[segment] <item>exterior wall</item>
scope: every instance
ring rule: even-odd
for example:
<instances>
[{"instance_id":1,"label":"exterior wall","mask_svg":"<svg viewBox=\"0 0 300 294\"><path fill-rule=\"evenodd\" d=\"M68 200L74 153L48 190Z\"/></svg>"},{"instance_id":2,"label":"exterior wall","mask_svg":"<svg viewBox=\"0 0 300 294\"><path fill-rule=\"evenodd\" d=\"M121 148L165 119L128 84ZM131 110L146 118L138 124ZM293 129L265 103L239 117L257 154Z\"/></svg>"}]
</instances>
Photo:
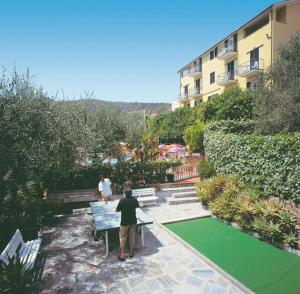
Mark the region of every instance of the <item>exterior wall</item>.
<instances>
[{"instance_id":1,"label":"exterior wall","mask_svg":"<svg viewBox=\"0 0 300 294\"><path fill-rule=\"evenodd\" d=\"M272 21L273 29L273 58L276 58L278 52L278 48L282 45L288 42L288 41L295 32L300 32L300 1L299 1L286 5L286 17L287 15L286 23L283 23L276 21L276 7L273 8L273 23Z\"/></svg>"},{"instance_id":2,"label":"exterior wall","mask_svg":"<svg viewBox=\"0 0 300 294\"><path fill-rule=\"evenodd\" d=\"M206 101L213 95L222 93L226 89L238 85L243 89L247 89L247 83L255 80L258 74L261 70L265 70L272 64L272 60L276 57L279 46L286 43L290 38L293 33L300 31L300 0L286 2L286 23L276 21L276 9L284 5L279 4L273 6L233 33L237 34L237 53L230 58L223 60L217 57L210 60L210 51L206 52L201 56L202 60L202 83L201 96L197 97L197 100ZM227 64L233 60L236 73L232 82L226 86L218 84L218 77L227 71ZM259 47L259 68L257 71L253 70L252 74L241 74L250 66L250 51ZM194 90L195 78L191 74L180 79L181 98L184 98L184 86L189 84L189 91ZM195 106L195 99L189 96L188 99L180 99L179 102L181 106L187 105L192 107ZM250 34L246 35L245 30L250 28L254 24L258 24L261 20L265 20L264 25ZM219 55L224 47L224 40L215 45L211 50L218 46L218 53ZM210 85L210 73L215 71L215 82ZM192 70L194 60L189 65Z\"/></svg>"},{"instance_id":3,"label":"exterior wall","mask_svg":"<svg viewBox=\"0 0 300 294\"><path fill-rule=\"evenodd\" d=\"M258 47L259 47L259 58L263 61L262 68L264 69L268 68L271 64L271 51L272 45L271 38L271 20L269 23L261 28L255 32L244 38L244 30L240 30L240 39L238 45L238 59L239 71L241 70L241 66L245 63L250 62L250 51ZM238 80L239 85L242 89L246 89L247 82L254 79L255 77L246 78L239 75Z\"/></svg>"}]
</instances>

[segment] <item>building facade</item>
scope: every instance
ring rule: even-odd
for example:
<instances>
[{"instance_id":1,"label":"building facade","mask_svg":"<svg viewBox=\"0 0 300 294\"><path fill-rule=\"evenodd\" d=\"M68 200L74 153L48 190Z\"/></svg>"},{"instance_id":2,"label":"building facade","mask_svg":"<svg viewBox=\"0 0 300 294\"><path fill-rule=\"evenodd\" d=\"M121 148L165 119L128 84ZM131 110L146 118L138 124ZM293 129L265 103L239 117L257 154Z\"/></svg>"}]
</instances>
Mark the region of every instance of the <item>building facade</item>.
<instances>
[{"instance_id":1,"label":"building facade","mask_svg":"<svg viewBox=\"0 0 300 294\"><path fill-rule=\"evenodd\" d=\"M254 88L257 76L260 72L266 69L272 64L272 60L276 57L279 47L287 42L293 34L300 31L300 0L291 0L277 3L270 6L255 17L209 49L178 71L180 78L180 92L177 101L176 107L188 106L193 107L199 105L202 101L206 101L215 95L222 93L226 89L238 85L243 89Z\"/></svg>"}]
</instances>

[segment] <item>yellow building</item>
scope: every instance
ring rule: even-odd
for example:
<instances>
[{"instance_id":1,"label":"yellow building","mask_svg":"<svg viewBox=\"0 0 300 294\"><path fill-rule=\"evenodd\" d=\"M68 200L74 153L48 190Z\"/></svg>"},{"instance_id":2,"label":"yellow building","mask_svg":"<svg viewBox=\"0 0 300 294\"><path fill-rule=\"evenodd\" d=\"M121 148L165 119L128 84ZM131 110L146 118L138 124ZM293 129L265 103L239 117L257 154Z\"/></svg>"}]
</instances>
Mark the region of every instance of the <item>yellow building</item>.
<instances>
[{"instance_id":1,"label":"yellow building","mask_svg":"<svg viewBox=\"0 0 300 294\"><path fill-rule=\"evenodd\" d=\"M203 53L198 57L178 71L180 78L180 94L173 108L184 106L195 106L217 94L221 93L226 89L233 86L239 86L244 89L255 87L255 81L258 74L272 64L272 60L276 57L279 46L286 43L294 33L300 31L300 0L291 0L277 3L270 6L245 24Z\"/></svg>"}]
</instances>

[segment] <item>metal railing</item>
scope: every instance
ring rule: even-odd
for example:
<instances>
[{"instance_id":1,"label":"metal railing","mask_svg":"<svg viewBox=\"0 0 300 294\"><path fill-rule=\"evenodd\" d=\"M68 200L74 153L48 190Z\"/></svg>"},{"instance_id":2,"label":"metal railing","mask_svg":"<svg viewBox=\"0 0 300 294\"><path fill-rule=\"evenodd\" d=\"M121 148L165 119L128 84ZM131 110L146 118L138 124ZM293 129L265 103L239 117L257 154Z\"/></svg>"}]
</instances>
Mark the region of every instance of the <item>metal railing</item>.
<instances>
[{"instance_id":1,"label":"metal railing","mask_svg":"<svg viewBox=\"0 0 300 294\"><path fill-rule=\"evenodd\" d=\"M189 99L195 96L200 95L201 95L202 91L202 87L198 88L195 88L189 89L188 93L182 93L178 95L178 100L182 100Z\"/></svg>"},{"instance_id":2,"label":"metal railing","mask_svg":"<svg viewBox=\"0 0 300 294\"><path fill-rule=\"evenodd\" d=\"M191 75L193 75L195 73L201 73L202 71L202 65L198 64L192 68L189 73Z\"/></svg>"},{"instance_id":3,"label":"metal railing","mask_svg":"<svg viewBox=\"0 0 300 294\"><path fill-rule=\"evenodd\" d=\"M197 169L197 164L195 163L191 163L193 164L187 164L180 166L176 168L175 167L174 174L174 180L176 181L193 177L198 176Z\"/></svg>"},{"instance_id":4,"label":"metal railing","mask_svg":"<svg viewBox=\"0 0 300 294\"><path fill-rule=\"evenodd\" d=\"M262 59L256 59L258 60L248 61L239 65L239 75L244 75L248 73L250 73L254 71L258 71L263 70L264 66L264 60Z\"/></svg>"},{"instance_id":5,"label":"metal railing","mask_svg":"<svg viewBox=\"0 0 300 294\"><path fill-rule=\"evenodd\" d=\"M227 55L231 55L235 53L237 53L237 51L234 47L234 45L229 45L225 47L225 45L224 45L220 48L219 49L219 53L217 57L219 58L223 58L227 56Z\"/></svg>"},{"instance_id":6,"label":"metal railing","mask_svg":"<svg viewBox=\"0 0 300 294\"><path fill-rule=\"evenodd\" d=\"M237 76L237 71L235 70L233 71L228 71L219 75L218 74L217 80L217 84L225 84L230 81L235 81Z\"/></svg>"}]
</instances>

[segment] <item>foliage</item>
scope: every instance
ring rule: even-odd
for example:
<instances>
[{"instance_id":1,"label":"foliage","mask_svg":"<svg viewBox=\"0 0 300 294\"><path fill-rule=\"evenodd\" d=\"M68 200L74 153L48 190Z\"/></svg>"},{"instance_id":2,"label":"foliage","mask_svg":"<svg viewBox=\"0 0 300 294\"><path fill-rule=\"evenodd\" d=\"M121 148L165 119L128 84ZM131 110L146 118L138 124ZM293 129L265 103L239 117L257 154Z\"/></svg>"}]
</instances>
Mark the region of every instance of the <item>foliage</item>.
<instances>
[{"instance_id":1,"label":"foliage","mask_svg":"<svg viewBox=\"0 0 300 294\"><path fill-rule=\"evenodd\" d=\"M221 121L216 121L208 123L205 127L205 131L221 131L225 133L236 133L249 134L254 132L255 122L251 120L240 121L228 120L219 120Z\"/></svg>"},{"instance_id":2,"label":"foliage","mask_svg":"<svg viewBox=\"0 0 300 294\"><path fill-rule=\"evenodd\" d=\"M168 143L174 143L172 142L182 143L185 128L191 126L195 123L196 119L195 113L196 113L195 109L193 108L181 107L183 108L178 108L174 111L163 113L154 118L153 119L153 127L158 135L161 141Z\"/></svg>"},{"instance_id":3,"label":"foliage","mask_svg":"<svg viewBox=\"0 0 300 294\"><path fill-rule=\"evenodd\" d=\"M29 286L32 281L33 269L27 269L24 264L21 260L19 253L17 251L16 257L10 258L8 255L8 264L7 264L0 260L1 275L0 282L0 289L1 293L21 294L30 293Z\"/></svg>"},{"instance_id":4,"label":"foliage","mask_svg":"<svg viewBox=\"0 0 300 294\"><path fill-rule=\"evenodd\" d=\"M298 238L296 234L297 233L295 233L291 231L291 232L287 233L289 234L284 234L283 239L283 243L292 247L292 248L296 248L297 249L299 247Z\"/></svg>"},{"instance_id":5,"label":"foliage","mask_svg":"<svg viewBox=\"0 0 300 294\"><path fill-rule=\"evenodd\" d=\"M206 102L201 104L197 111L197 118L205 122L213 120L233 120L250 119L252 116L253 109L254 93L250 91L245 91L237 87L233 87L226 90L221 94L214 97Z\"/></svg>"},{"instance_id":6,"label":"foliage","mask_svg":"<svg viewBox=\"0 0 300 294\"><path fill-rule=\"evenodd\" d=\"M228 182L225 187L225 188L219 196L213 201L209 204L209 207L211 211L222 218L227 221L232 221L234 217L235 213L234 199L235 200L236 200L240 191L238 183L234 181L228 181Z\"/></svg>"},{"instance_id":7,"label":"foliage","mask_svg":"<svg viewBox=\"0 0 300 294\"><path fill-rule=\"evenodd\" d=\"M283 202L265 198L260 194L258 190L250 186L241 183L235 178L228 176L221 175L201 181L197 185L197 192L199 197L203 204L207 204L212 212L219 217L229 222L234 221L238 223L243 229L250 230L258 233L262 238L274 243L284 243L297 247L296 220L295 216L285 207Z\"/></svg>"},{"instance_id":8,"label":"foliage","mask_svg":"<svg viewBox=\"0 0 300 294\"><path fill-rule=\"evenodd\" d=\"M300 201L300 188L299 184L300 170L300 134L290 135L262 136L258 135L248 134L243 135L239 134L227 134L219 131L213 132L208 130L205 134L204 146L205 144L206 157L216 168L217 172L222 173L235 175L245 183L257 186L266 195L273 195L296 201Z\"/></svg>"},{"instance_id":9,"label":"foliage","mask_svg":"<svg viewBox=\"0 0 300 294\"><path fill-rule=\"evenodd\" d=\"M202 149L201 140L202 132L202 124L214 120L246 120L252 118L254 93L249 91L244 91L237 87L233 87L224 91L222 94L218 95L196 107L191 108L187 107L182 107L175 110L176 111L162 113L153 119L153 126L161 141L167 143L177 142L178 143L183 143L183 137L186 144L194 145L193 150ZM199 137L200 141L196 142L194 141L197 136ZM197 127L193 127L196 123Z\"/></svg>"},{"instance_id":10,"label":"foliage","mask_svg":"<svg viewBox=\"0 0 300 294\"><path fill-rule=\"evenodd\" d=\"M218 175L220 176L214 177L209 179L201 180L196 184L196 191L198 196L203 204L206 205L213 201L217 196L223 192L227 185L230 185L231 183L236 181L234 178L223 175Z\"/></svg>"},{"instance_id":11,"label":"foliage","mask_svg":"<svg viewBox=\"0 0 300 294\"><path fill-rule=\"evenodd\" d=\"M110 178L113 184L117 189L121 189L122 185L126 180L130 179L134 188L140 185L150 185L154 183L160 183L164 182L166 176L169 168L179 166L180 162L165 162L147 161L143 162L137 161L139 162L119 162L117 165L113 166L106 164L98 164L92 167L76 168L67 173L49 173L48 178L48 188L50 192L55 191L83 189L91 189L96 188L99 181L99 175L103 174Z\"/></svg>"},{"instance_id":12,"label":"foliage","mask_svg":"<svg viewBox=\"0 0 300 294\"><path fill-rule=\"evenodd\" d=\"M184 134L183 138L185 142L190 148L191 150L195 152L199 151L203 151L204 147L203 145L204 135L204 126L205 126L204 122L198 121L192 126L188 127L184 130Z\"/></svg>"},{"instance_id":13,"label":"foliage","mask_svg":"<svg viewBox=\"0 0 300 294\"><path fill-rule=\"evenodd\" d=\"M282 132L293 132L300 131L300 75L300 33L294 35L288 43L278 51L278 56L274 61L271 67L260 77L257 88L257 96L255 102L256 107L255 112L257 119L256 131L262 134L272 134Z\"/></svg>"},{"instance_id":14,"label":"foliage","mask_svg":"<svg viewBox=\"0 0 300 294\"><path fill-rule=\"evenodd\" d=\"M202 179L205 178L209 178L215 175L215 169L214 167L208 160L204 159L202 160L200 160L198 164L197 169L199 175Z\"/></svg>"}]
</instances>

